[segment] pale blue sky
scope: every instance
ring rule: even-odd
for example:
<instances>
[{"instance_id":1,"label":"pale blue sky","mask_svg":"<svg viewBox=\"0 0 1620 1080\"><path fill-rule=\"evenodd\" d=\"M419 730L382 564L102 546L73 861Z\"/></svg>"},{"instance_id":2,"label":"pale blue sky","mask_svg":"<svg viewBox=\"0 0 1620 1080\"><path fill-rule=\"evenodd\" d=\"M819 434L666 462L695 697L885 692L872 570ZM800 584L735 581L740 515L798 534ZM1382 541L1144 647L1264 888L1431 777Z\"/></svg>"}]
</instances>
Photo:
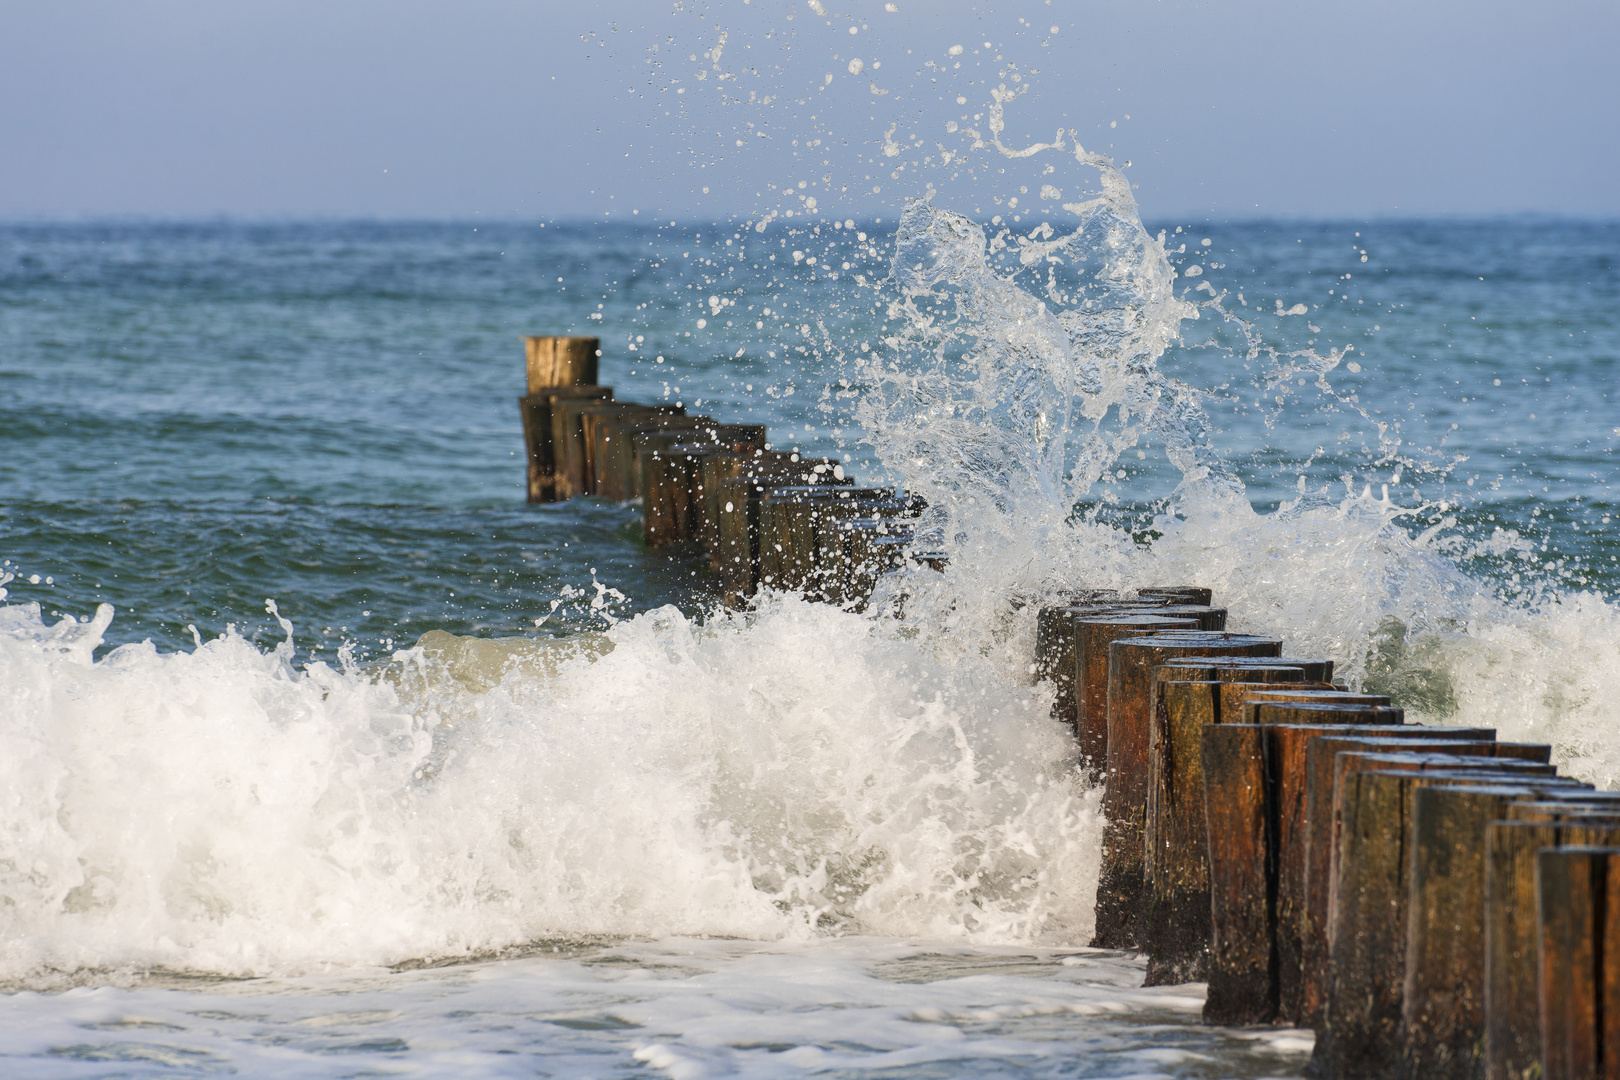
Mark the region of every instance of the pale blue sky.
<instances>
[{"instance_id":1,"label":"pale blue sky","mask_svg":"<svg viewBox=\"0 0 1620 1080\"><path fill-rule=\"evenodd\" d=\"M945 124L984 112L991 88L1021 72L1034 90L1008 108L1008 142L1072 127L1084 144L1132 161L1130 175L1148 219L1523 213L1620 215L1620 5L1611 0L1288 2L1282 0L964 3L948 0L821 0L824 17L802 0L623 0L614 4L416 0L0 0L0 218L122 215L407 218L629 216L699 219L769 211L777 186L814 174L826 208L859 217L885 213L946 173L933 157L894 179L880 151L890 125L922 155L946 145ZM727 34L720 61L687 59L710 50Z\"/></svg>"}]
</instances>

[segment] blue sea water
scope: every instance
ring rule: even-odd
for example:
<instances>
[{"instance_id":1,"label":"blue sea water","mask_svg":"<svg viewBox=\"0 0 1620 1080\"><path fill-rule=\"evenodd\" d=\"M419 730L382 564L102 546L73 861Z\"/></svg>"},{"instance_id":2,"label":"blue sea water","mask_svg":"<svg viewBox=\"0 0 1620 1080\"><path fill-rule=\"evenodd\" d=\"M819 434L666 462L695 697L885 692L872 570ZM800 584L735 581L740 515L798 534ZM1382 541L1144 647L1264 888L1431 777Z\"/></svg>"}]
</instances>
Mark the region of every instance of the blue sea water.
<instances>
[{"instance_id":1,"label":"blue sea water","mask_svg":"<svg viewBox=\"0 0 1620 1080\"><path fill-rule=\"evenodd\" d=\"M900 355L892 219L784 228L365 222L16 224L0 227L0 563L6 842L0 872L7 1075L665 1075L1293 1075L1310 1035L1206 1031L1194 1025L1198 990L1137 991L1138 961L1087 951L1097 792L1071 780L1072 756L1017 668L1030 640L1003 612L924 647L861 616L774 597L751 615L724 615L698 562L640 546L636 508L593 501L527 507L518 415L524 333L598 333L616 395L770 426L774 444L845 457L855 475L910 481L957 467L946 458L898 468L863 427L875 356ZM1102 482L1074 496L1074 514L1145 575L1201 575L1244 622L1341 658L1352 677L1424 715L1552 741L1560 761L1599 783L1620 773L1611 659L1620 654L1614 510L1620 391L1620 224L1517 218L1498 221L1160 223L1186 299L1207 302L1158 364L1201 395L1212 449L1255 511L1244 519L1200 514L1152 429L1122 440Z\"/></svg>"}]
</instances>

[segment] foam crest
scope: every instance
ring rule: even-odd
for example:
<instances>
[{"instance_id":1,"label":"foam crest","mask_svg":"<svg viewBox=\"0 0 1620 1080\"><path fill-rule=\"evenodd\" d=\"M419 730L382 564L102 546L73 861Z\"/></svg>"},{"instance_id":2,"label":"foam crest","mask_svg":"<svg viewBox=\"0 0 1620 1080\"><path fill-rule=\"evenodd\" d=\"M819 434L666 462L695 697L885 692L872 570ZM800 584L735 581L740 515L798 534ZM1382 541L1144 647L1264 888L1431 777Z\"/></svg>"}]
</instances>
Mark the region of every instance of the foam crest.
<instances>
[{"instance_id":1,"label":"foam crest","mask_svg":"<svg viewBox=\"0 0 1620 1080\"><path fill-rule=\"evenodd\" d=\"M136 644L91 661L95 628L43 624L37 611L8 608L0 645L5 805L0 841L0 976L14 984L149 968L249 974L371 965L497 950L552 936L700 934L776 938L854 931L998 942L1081 939L1088 933L1098 838L1091 792L1073 788L1069 742L1043 718L1047 702L1025 685L1023 665L954 667L902 629L792 598L773 598L755 613L696 623L669 607L618 624L602 638L486 648L439 636L374 672L292 664L288 643L264 652L233 633L176 654Z\"/></svg>"}]
</instances>

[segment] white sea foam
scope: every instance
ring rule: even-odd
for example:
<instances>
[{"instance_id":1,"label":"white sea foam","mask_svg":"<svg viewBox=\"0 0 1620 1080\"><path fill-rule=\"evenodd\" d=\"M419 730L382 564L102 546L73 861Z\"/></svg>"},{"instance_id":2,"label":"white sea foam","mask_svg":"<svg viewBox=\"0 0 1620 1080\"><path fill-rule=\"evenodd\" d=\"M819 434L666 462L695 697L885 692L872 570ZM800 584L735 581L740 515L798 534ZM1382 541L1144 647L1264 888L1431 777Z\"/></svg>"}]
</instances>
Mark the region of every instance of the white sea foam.
<instances>
[{"instance_id":1,"label":"white sea foam","mask_svg":"<svg viewBox=\"0 0 1620 1080\"><path fill-rule=\"evenodd\" d=\"M667 608L618 624L602 638L482 649L444 637L375 672L292 666L288 643L264 652L234 634L173 655L135 644L90 660L104 623L45 625L31 608L9 607L0 649L5 806L0 865L0 969L8 980L40 981L50 972L158 967L232 973L286 972L473 953L552 936L706 934L774 939L850 930L987 942L1084 939L1098 848L1090 794L1071 784L1071 751L1018 665L952 665L898 627L785 596L752 613L698 624Z\"/></svg>"}]
</instances>

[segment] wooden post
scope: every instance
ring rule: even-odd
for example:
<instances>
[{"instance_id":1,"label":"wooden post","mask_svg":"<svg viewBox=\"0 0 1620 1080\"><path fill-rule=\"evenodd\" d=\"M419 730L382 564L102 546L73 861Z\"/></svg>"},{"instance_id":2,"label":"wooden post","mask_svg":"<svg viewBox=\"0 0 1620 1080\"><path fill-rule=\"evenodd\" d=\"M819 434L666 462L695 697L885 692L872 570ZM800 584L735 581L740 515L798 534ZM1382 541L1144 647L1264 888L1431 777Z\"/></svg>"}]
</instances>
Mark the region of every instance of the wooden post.
<instances>
[{"instance_id":1,"label":"wooden post","mask_svg":"<svg viewBox=\"0 0 1620 1080\"><path fill-rule=\"evenodd\" d=\"M1122 600L1080 601L1043 608L1037 613L1036 678L1051 682L1054 690L1053 717L1069 724L1078 723L1079 707L1077 699L1079 624L1085 618L1137 615L1163 616L1170 605L1159 599ZM1182 606L1182 610L1169 617L1194 618L1197 629L1213 628L1203 625L1208 621ZM1101 704L1105 708L1106 686L1106 666L1102 669ZM1198 612L1212 612L1217 609L1201 608ZM1220 619L1224 626L1224 611Z\"/></svg>"},{"instance_id":2,"label":"wooden post","mask_svg":"<svg viewBox=\"0 0 1620 1080\"><path fill-rule=\"evenodd\" d=\"M1211 930L1211 890L1205 778L1202 765L1204 727L1236 713L1245 692L1273 684L1227 680L1175 681L1177 667L1162 665L1156 669L1150 743L1150 780L1144 842L1147 907L1142 944L1149 958L1145 985L1166 985L1205 980L1208 968ZM1298 679L1303 669L1254 667L1230 669L1205 669L1220 674L1273 672Z\"/></svg>"},{"instance_id":3,"label":"wooden post","mask_svg":"<svg viewBox=\"0 0 1620 1080\"><path fill-rule=\"evenodd\" d=\"M598 386L567 386L548 388L519 398L527 463L527 501L532 504L558 501L556 481L556 457L553 445L553 410L558 401L570 398L600 401L612 398L613 388Z\"/></svg>"},{"instance_id":4,"label":"wooden post","mask_svg":"<svg viewBox=\"0 0 1620 1080\"><path fill-rule=\"evenodd\" d=\"M1212 832L1209 909L1212 940L1220 944L1212 951L1204 1016L1212 1023L1256 1024L1290 1019L1282 1004L1283 989L1298 997L1299 944L1295 911L1303 888L1306 771L1304 750L1312 738L1324 735L1400 731L1399 727L1383 726L1391 710L1356 705L1314 715L1317 722L1302 724L1236 724L1232 718L1241 714L1241 696L1235 696L1223 710L1191 709L1192 715L1226 715L1218 733L1213 726L1201 730L1206 756L1224 771L1204 774L1206 805L1228 799L1231 791L1245 792L1258 803L1226 806L1222 812L1236 815L1242 829L1218 847ZM1162 683L1168 715L1175 715L1176 684ZM1225 734L1228 729L1240 727L1245 733ZM1219 859L1243 860L1236 864L1221 864Z\"/></svg>"},{"instance_id":5,"label":"wooden post","mask_svg":"<svg viewBox=\"0 0 1620 1080\"><path fill-rule=\"evenodd\" d=\"M721 488L720 534L723 566L721 575L727 606L740 607L755 593L760 583L760 506L765 493L796 486L802 487L819 486L806 483L809 478L830 485L836 482L828 473L818 473L812 470L793 476L745 476L722 481Z\"/></svg>"},{"instance_id":6,"label":"wooden post","mask_svg":"<svg viewBox=\"0 0 1620 1080\"><path fill-rule=\"evenodd\" d=\"M873 518L858 518L835 523L835 529L844 558L846 569L843 585L843 603L862 611L876 588L878 581L884 574L900 569L906 564L908 551L914 539L910 523L899 519Z\"/></svg>"},{"instance_id":7,"label":"wooden post","mask_svg":"<svg viewBox=\"0 0 1620 1080\"><path fill-rule=\"evenodd\" d=\"M643 535L648 545L657 547L696 541L702 481L697 476L698 457L716 448L732 452L744 452L764 446L765 432L764 426L710 424L683 431L653 433L640 436L648 450L642 456Z\"/></svg>"},{"instance_id":8,"label":"wooden post","mask_svg":"<svg viewBox=\"0 0 1620 1080\"><path fill-rule=\"evenodd\" d=\"M705 504L705 542L709 549L710 569L719 575L724 567L723 543L720 534L720 527L726 501L722 496L724 481L745 477L792 477L788 482L807 483L823 479L827 482L843 481L842 468L830 459L801 459L799 455L788 452L756 449L750 453L717 454L703 460L703 484Z\"/></svg>"},{"instance_id":9,"label":"wooden post","mask_svg":"<svg viewBox=\"0 0 1620 1080\"><path fill-rule=\"evenodd\" d=\"M1581 846L1542 850L1538 855L1537 913L1539 929L1538 953L1542 1080L1610 1080L1620 1076L1620 848Z\"/></svg>"},{"instance_id":10,"label":"wooden post","mask_svg":"<svg viewBox=\"0 0 1620 1080\"><path fill-rule=\"evenodd\" d=\"M860 604L871 593L851 589L853 564L847 542L859 531L841 528L846 522L913 521L926 509L926 501L918 497L892 492L886 497L855 495L852 488L850 497L833 500L821 508L815 522L815 572L808 587L811 595L833 604Z\"/></svg>"},{"instance_id":11,"label":"wooden post","mask_svg":"<svg viewBox=\"0 0 1620 1080\"><path fill-rule=\"evenodd\" d=\"M1119 638L1109 645L1108 705L1107 782L1103 805L1105 820L1103 867L1099 879L1094 948L1137 948L1142 938L1146 904L1143 849L1150 770L1149 753L1153 669L1171 657L1227 654L1279 656L1282 642L1256 636L1200 631L1182 631L1172 634Z\"/></svg>"},{"instance_id":12,"label":"wooden post","mask_svg":"<svg viewBox=\"0 0 1620 1080\"><path fill-rule=\"evenodd\" d=\"M1094 613L1076 615L1073 620L1073 660L1067 662L1073 672L1074 719L1082 764L1100 775L1107 767L1108 725L1109 649L1113 642L1125 638L1170 631L1193 630L1200 626L1198 619L1161 615L1156 610L1113 614L1103 608Z\"/></svg>"},{"instance_id":13,"label":"wooden post","mask_svg":"<svg viewBox=\"0 0 1620 1080\"><path fill-rule=\"evenodd\" d=\"M1299 1002L1291 1021L1319 1030L1324 1026L1329 963L1328 928L1331 885L1335 866L1338 831L1335 783L1338 754L1351 751L1374 752L1384 751L1441 752L1459 744L1473 751L1495 738L1495 729L1410 726L1361 730L1352 734L1322 736L1309 740L1306 750L1304 865L1302 917L1298 927L1301 943Z\"/></svg>"},{"instance_id":14,"label":"wooden post","mask_svg":"<svg viewBox=\"0 0 1620 1080\"><path fill-rule=\"evenodd\" d=\"M1537 963L1536 876L1538 851L1548 848L1575 845L1620 845L1620 806L1610 793L1588 793L1604 801L1581 803L1520 802L1503 808L1507 820L1490 823L1486 835L1484 951L1485 959L1484 998L1485 1033L1483 1074L1487 1080L1522 1080L1539 1072L1541 1059Z\"/></svg>"},{"instance_id":15,"label":"wooden post","mask_svg":"<svg viewBox=\"0 0 1620 1080\"><path fill-rule=\"evenodd\" d=\"M1356 1080L1396 1076L1402 1057L1401 1027L1412 850L1410 832L1413 799L1419 787L1445 784L1554 783L1551 766L1503 758L1464 759L1452 754L1341 754L1340 760L1359 757L1361 768L1345 773L1340 790L1339 856L1330 899L1329 978L1325 1024L1313 1053L1312 1066L1326 1080Z\"/></svg>"},{"instance_id":16,"label":"wooden post","mask_svg":"<svg viewBox=\"0 0 1620 1080\"><path fill-rule=\"evenodd\" d=\"M1270 1023L1276 1011L1272 970L1271 887L1267 853L1267 813L1263 767L1263 733L1257 725L1213 724L1202 731L1202 761L1206 785L1206 807L1212 905L1209 989L1203 1014L1206 1023L1231 1025ZM1214 897L1255 897L1256 903L1226 905Z\"/></svg>"},{"instance_id":17,"label":"wooden post","mask_svg":"<svg viewBox=\"0 0 1620 1080\"><path fill-rule=\"evenodd\" d=\"M584 417L586 413L616 414L625 409L654 409L661 414L679 415L685 411L679 406L637 406L632 403L591 400L580 401L564 399L556 402L552 410L552 441L556 464L555 479L558 500L563 500L591 492L590 459L584 437Z\"/></svg>"},{"instance_id":18,"label":"wooden post","mask_svg":"<svg viewBox=\"0 0 1620 1080\"><path fill-rule=\"evenodd\" d=\"M628 488L626 477L628 455L619 451L628 450L626 429L640 425L678 420L684 416L684 409L678 406L653 406L615 402L613 407L588 408L580 411L583 491L614 501L627 501L638 494Z\"/></svg>"},{"instance_id":19,"label":"wooden post","mask_svg":"<svg viewBox=\"0 0 1620 1080\"><path fill-rule=\"evenodd\" d=\"M1210 606L1213 601L1213 593L1211 589L1199 586L1177 585L1179 586L1151 586L1138 589L1136 595L1147 598L1162 598L1174 603Z\"/></svg>"},{"instance_id":20,"label":"wooden post","mask_svg":"<svg viewBox=\"0 0 1620 1080\"><path fill-rule=\"evenodd\" d=\"M1510 803L1536 798L1531 788L1505 787L1433 787L1416 791L1413 806L1413 848L1403 1005L1404 1076L1414 1080L1474 1080L1483 1071L1485 958L1486 848L1488 827Z\"/></svg>"},{"instance_id":21,"label":"wooden post","mask_svg":"<svg viewBox=\"0 0 1620 1080\"><path fill-rule=\"evenodd\" d=\"M529 394L537 394L549 388L594 385L598 383L598 360L601 354L599 338L584 336L525 336L527 386Z\"/></svg>"},{"instance_id":22,"label":"wooden post","mask_svg":"<svg viewBox=\"0 0 1620 1080\"><path fill-rule=\"evenodd\" d=\"M815 577L818 528L821 519L837 512L839 505L851 508L864 504L894 502L894 491L885 487L835 486L831 484L808 484L808 486L779 487L760 496L760 584L776 589L809 589Z\"/></svg>"}]
</instances>

